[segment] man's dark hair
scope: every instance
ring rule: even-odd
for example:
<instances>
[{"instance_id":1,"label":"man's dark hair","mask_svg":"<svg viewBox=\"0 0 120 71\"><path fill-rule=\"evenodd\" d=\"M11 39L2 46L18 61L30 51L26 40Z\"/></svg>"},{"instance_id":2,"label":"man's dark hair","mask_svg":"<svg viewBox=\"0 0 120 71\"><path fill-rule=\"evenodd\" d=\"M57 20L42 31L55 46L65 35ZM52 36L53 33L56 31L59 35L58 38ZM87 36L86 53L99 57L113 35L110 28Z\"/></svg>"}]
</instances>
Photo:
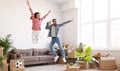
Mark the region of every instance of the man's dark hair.
<instances>
[{"instance_id":1,"label":"man's dark hair","mask_svg":"<svg viewBox=\"0 0 120 71\"><path fill-rule=\"evenodd\" d=\"M52 19L52 23L53 22L57 19Z\"/></svg>"}]
</instances>

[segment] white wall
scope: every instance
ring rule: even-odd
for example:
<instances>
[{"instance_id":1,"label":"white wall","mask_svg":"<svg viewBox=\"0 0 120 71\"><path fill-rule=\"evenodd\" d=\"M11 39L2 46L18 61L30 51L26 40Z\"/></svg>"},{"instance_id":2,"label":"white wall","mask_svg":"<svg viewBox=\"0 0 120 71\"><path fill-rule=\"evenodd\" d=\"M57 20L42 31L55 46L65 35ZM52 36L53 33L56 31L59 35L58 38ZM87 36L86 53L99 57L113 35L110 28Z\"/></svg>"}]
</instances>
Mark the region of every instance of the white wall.
<instances>
[{"instance_id":1,"label":"white wall","mask_svg":"<svg viewBox=\"0 0 120 71\"><path fill-rule=\"evenodd\" d=\"M78 10L75 5L75 0L68 0L68 2L66 2L63 4L61 4L61 9L63 17L63 21L69 20L72 19L74 20L72 22L68 24L63 27L62 31L63 35L62 33L62 39L63 43L69 43L73 46L72 47L76 48L77 46L78 37L77 36L77 28L78 24L77 20Z\"/></svg>"},{"instance_id":2,"label":"white wall","mask_svg":"<svg viewBox=\"0 0 120 71\"><path fill-rule=\"evenodd\" d=\"M72 8L76 8L76 0L67 0L65 3L61 4L61 11L66 11Z\"/></svg>"},{"instance_id":3,"label":"white wall","mask_svg":"<svg viewBox=\"0 0 120 71\"><path fill-rule=\"evenodd\" d=\"M12 34L11 40L12 38L13 40L13 46L15 46L17 48L38 48L36 47L40 48L44 48L47 47L50 41L50 38L47 38L47 33L49 32L44 29L46 24L46 20L47 21L53 18L56 18L61 21L61 16L60 9L58 5L54 3L54 4L48 0L49 1L45 0L30 0L31 7L32 7L34 12L38 11L39 13L40 11L41 15L43 15L50 9L51 9L51 13L50 14L42 23L42 33L39 33L43 35L41 39L40 40L39 44L32 44L31 34L32 32L31 28L32 24L31 20L30 19L30 13L28 9L28 6L26 4L26 0L0 0L0 37L2 37L8 34Z\"/></svg>"},{"instance_id":4,"label":"white wall","mask_svg":"<svg viewBox=\"0 0 120 71\"><path fill-rule=\"evenodd\" d=\"M62 39L64 43L69 43L73 46L71 47L75 47L76 49L77 45L77 9L75 8L71 9L68 10L63 12L63 17L64 21L72 19L74 20L72 22L68 24L63 27L62 31L63 35L62 33Z\"/></svg>"}]
</instances>

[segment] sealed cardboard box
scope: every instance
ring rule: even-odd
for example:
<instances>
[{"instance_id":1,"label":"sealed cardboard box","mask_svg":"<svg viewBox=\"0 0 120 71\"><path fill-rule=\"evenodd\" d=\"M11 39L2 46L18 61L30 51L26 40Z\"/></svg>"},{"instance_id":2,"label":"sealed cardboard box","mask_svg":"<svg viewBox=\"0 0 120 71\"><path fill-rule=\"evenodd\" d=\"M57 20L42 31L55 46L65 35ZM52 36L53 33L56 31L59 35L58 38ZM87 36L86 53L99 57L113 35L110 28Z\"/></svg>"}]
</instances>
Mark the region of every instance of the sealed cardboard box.
<instances>
[{"instance_id":1,"label":"sealed cardboard box","mask_svg":"<svg viewBox=\"0 0 120 71\"><path fill-rule=\"evenodd\" d=\"M80 67L79 69L79 66L73 66L75 65L71 66L68 64L67 65L67 70L65 71L79 71Z\"/></svg>"},{"instance_id":2,"label":"sealed cardboard box","mask_svg":"<svg viewBox=\"0 0 120 71\"><path fill-rule=\"evenodd\" d=\"M115 64L116 66L115 62L115 58L113 57L102 57L99 61L99 69L104 70L115 70Z\"/></svg>"},{"instance_id":3,"label":"sealed cardboard box","mask_svg":"<svg viewBox=\"0 0 120 71\"><path fill-rule=\"evenodd\" d=\"M2 65L4 66L0 67L0 71L8 71L8 64L4 64Z\"/></svg>"},{"instance_id":4,"label":"sealed cardboard box","mask_svg":"<svg viewBox=\"0 0 120 71\"><path fill-rule=\"evenodd\" d=\"M24 66L24 60L22 59L17 59L15 60L10 60L10 67L16 67L15 63L18 61L21 61L23 64Z\"/></svg>"},{"instance_id":5,"label":"sealed cardboard box","mask_svg":"<svg viewBox=\"0 0 120 71\"><path fill-rule=\"evenodd\" d=\"M120 65L117 66L117 71L120 71Z\"/></svg>"},{"instance_id":6,"label":"sealed cardboard box","mask_svg":"<svg viewBox=\"0 0 120 71\"><path fill-rule=\"evenodd\" d=\"M10 71L23 71L24 67L24 60L22 59L19 59L15 60L11 60L10 63ZM17 68L16 63L20 61L20 63L21 61L23 65L22 68Z\"/></svg>"}]
</instances>

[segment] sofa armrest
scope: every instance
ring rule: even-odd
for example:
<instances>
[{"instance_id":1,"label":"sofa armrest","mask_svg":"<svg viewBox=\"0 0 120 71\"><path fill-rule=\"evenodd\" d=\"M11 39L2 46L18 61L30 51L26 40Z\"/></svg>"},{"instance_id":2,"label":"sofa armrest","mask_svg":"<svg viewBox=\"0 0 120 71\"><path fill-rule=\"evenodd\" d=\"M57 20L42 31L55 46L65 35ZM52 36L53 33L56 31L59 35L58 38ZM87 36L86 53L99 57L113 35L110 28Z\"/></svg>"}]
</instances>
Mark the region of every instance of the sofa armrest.
<instances>
[{"instance_id":1,"label":"sofa armrest","mask_svg":"<svg viewBox=\"0 0 120 71\"><path fill-rule=\"evenodd\" d=\"M17 55L15 54L9 54L9 59L17 59Z\"/></svg>"},{"instance_id":2,"label":"sofa armrest","mask_svg":"<svg viewBox=\"0 0 120 71\"><path fill-rule=\"evenodd\" d=\"M47 52L47 55L52 55L51 51L49 49ZM59 51L58 50L55 51L58 55Z\"/></svg>"},{"instance_id":3,"label":"sofa armrest","mask_svg":"<svg viewBox=\"0 0 120 71\"><path fill-rule=\"evenodd\" d=\"M51 51L48 50L47 53L48 55L52 55Z\"/></svg>"}]
</instances>

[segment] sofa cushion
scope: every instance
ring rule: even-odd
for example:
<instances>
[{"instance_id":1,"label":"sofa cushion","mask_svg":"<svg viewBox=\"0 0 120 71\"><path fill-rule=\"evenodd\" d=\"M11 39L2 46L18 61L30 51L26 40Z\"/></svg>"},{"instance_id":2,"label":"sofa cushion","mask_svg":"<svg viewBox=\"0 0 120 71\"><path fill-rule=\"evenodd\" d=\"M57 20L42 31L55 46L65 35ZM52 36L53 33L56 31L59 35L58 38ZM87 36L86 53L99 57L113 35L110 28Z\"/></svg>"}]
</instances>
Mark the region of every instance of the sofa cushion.
<instances>
[{"instance_id":1,"label":"sofa cushion","mask_svg":"<svg viewBox=\"0 0 120 71\"><path fill-rule=\"evenodd\" d=\"M28 56L32 56L33 50L31 49L17 49L16 52L20 53L22 57Z\"/></svg>"},{"instance_id":2,"label":"sofa cushion","mask_svg":"<svg viewBox=\"0 0 120 71\"><path fill-rule=\"evenodd\" d=\"M39 61L39 56L25 56L27 57L22 57L22 60L23 58L25 62L35 61Z\"/></svg>"},{"instance_id":3,"label":"sofa cushion","mask_svg":"<svg viewBox=\"0 0 120 71\"><path fill-rule=\"evenodd\" d=\"M42 55L40 57L39 55L39 59L42 61L43 60L50 60L54 59L54 57L50 55Z\"/></svg>"},{"instance_id":4,"label":"sofa cushion","mask_svg":"<svg viewBox=\"0 0 120 71\"><path fill-rule=\"evenodd\" d=\"M47 49L43 49L33 48L33 56L43 55L47 55L48 53L48 49L46 48Z\"/></svg>"}]
</instances>

